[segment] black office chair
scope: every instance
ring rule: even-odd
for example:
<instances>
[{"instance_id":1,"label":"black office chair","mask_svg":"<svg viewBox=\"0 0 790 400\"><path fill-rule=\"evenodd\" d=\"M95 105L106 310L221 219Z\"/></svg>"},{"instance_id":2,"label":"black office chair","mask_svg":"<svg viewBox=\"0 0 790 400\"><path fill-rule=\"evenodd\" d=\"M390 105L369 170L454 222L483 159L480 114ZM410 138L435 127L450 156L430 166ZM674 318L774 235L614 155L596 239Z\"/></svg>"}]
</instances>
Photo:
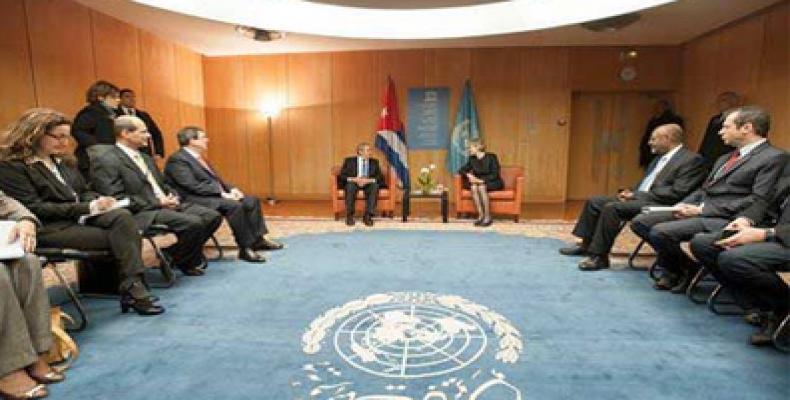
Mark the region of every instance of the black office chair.
<instances>
[{"instance_id":1,"label":"black office chair","mask_svg":"<svg viewBox=\"0 0 790 400\"><path fill-rule=\"evenodd\" d=\"M163 284L150 285L153 287L160 288L168 288L173 286L176 281L176 276L173 270L171 258L154 242L154 237L175 232L166 225L162 224L153 224L140 234L151 245L160 263L159 269L164 280Z\"/></svg>"}]
</instances>

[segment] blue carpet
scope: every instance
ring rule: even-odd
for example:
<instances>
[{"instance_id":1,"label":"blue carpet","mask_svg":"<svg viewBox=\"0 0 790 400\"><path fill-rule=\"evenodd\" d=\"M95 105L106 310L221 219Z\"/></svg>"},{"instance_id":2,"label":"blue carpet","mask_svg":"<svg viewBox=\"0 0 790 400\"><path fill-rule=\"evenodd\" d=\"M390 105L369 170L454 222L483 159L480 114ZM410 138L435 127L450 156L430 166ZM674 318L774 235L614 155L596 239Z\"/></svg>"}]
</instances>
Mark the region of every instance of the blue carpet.
<instances>
[{"instance_id":1,"label":"blue carpet","mask_svg":"<svg viewBox=\"0 0 790 400\"><path fill-rule=\"evenodd\" d=\"M89 300L91 327L77 335L82 354L65 383L50 387L55 399L323 399L344 400L468 399L487 400L534 399L790 399L790 358L772 349L757 349L745 343L752 329L737 317L718 317L680 296L652 291L644 271L620 270L584 273L574 267L578 259L558 255L559 241L487 233L374 231L295 236L286 240L288 249L273 253L264 266L230 261L212 263L205 277L182 277L174 288L157 292L168 309L165 316L148 318L119 314L117 301ZM505 363L496 358L501 349L523 344L515 363ZM303 333L318 334L320 348L303 349ZM503 327L518 330L516 343L503 340ZM442 295L460 296L462 306L452 307Z\"/></svg>"}]
</instances>

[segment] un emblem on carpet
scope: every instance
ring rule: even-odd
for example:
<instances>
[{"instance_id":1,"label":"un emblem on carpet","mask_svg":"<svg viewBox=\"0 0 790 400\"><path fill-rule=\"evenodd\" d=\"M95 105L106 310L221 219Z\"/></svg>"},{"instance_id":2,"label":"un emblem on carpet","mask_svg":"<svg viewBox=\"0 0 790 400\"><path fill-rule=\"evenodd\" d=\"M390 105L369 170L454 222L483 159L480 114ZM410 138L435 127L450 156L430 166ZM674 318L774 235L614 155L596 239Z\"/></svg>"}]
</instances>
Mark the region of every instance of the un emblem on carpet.
<instances>
[{"instance_id":1,"label":"un emblem on carpet","mask_svg":"<svg viewBox=\"0 0 790 400\"><path fill-rule=\"evenodd\" d=\"M523 349L522 336L507 318L495 311L459 296L419 292L394 292L371 295L328 310L311 322L302 337L302 351L313 358L328 353L334 360L314 360L303 365L301 378L290 382L296 393L295 398L342 400L421 400L462 399L475 400L496 399L500 400L521 399L521 391L508 382L502 372L478 365L481 358L488 350L498 364L511 364L517 361ZM359 371L367 377L365 386L355 382L350 373ZM378 377L382 387L378 388L369 384L373 377ZM409 397L416 392L419 397ZM344 372L344 367L353 369Z\"/></svg>"}]
</instances>

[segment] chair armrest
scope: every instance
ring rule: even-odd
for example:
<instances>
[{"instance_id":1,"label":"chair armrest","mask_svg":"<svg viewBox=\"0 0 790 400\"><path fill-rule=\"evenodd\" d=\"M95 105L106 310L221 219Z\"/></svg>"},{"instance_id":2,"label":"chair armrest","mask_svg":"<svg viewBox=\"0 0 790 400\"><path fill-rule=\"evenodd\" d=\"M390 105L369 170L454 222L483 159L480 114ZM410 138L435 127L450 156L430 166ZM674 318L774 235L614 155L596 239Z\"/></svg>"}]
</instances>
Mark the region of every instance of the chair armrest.
<instances>
[{"instance_id":1,"label":"chair armrest","mask_svg":"<svg viewBox=\"0 0 790 400\"><path fill-rule=\"evenodd\" d=\"M515 199L513 199L519 203L522 201L523 197L523 191L524 183L525 179L524 176L519 176L516 178L515 193Z\"/></svg>"},{"instance_id":2,"label":"chair armrest","mask_svg":"<svg viewBox=\"0 0 790 400\"><path fill-rule=\"evenodd\" d=\"M462 193L462 178L460 174L454 174L453 177L453 188L455 193L455 197L456 205L460 204L462 196L461 191Z\"/></svg>"}]
</instances>

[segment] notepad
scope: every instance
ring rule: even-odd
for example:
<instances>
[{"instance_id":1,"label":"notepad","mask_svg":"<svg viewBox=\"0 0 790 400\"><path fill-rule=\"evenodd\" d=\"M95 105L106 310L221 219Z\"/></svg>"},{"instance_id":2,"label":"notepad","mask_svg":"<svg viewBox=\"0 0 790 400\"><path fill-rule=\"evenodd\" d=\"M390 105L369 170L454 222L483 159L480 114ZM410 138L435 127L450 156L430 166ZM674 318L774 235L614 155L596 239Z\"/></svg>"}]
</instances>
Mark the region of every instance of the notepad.
<instances>
[{"instance_id":1,"label":"notepad","mask_svg":"<svg viewBox=\"0 0 790 400\"><path fill-rule=\"evenodd\" d=\"M16 240L9 243L9 239L13 230L16 225L16 221L0 221L0 260L10 260L22 258L25 253L24 248L19 237Z\"/></svg>"},{"instance_id":2,"label":"notepad","mask_svg":"<svg viewBox=\"0 0 790 400\"><path fill-rule=\"evenodd\" d=\"M642 208L642 212L644 213L663 212L673 212L680 211L682 207L676 206L646 206Z\"/></svg>"},{"instance_id":3,"label":"notepad","mask_svg":"<svg viewBox=\"0 0 790 400\"><path fill-rule=\"evenodd\" d=\"M79 216L78 223L82 225L89 218L97 216L119 208L128 207L130 204L130 198L123 198L125 199L117 200L113 205L113 206L105 210L95 213Z\"/></svg>"}]
</instances>

